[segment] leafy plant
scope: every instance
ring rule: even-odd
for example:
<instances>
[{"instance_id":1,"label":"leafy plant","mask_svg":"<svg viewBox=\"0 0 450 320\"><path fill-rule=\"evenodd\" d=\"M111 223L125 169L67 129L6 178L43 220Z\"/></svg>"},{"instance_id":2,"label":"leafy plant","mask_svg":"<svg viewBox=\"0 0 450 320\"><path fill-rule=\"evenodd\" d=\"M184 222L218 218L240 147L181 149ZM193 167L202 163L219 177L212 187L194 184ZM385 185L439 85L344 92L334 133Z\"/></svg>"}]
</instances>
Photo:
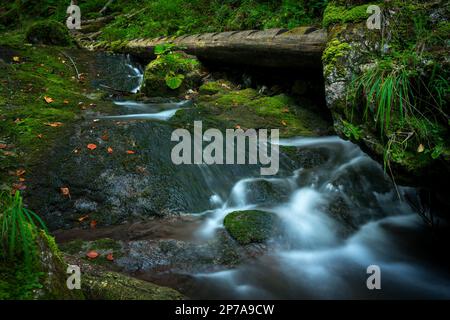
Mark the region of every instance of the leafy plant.
<instances>
[{"instance_id":1,"label":"leafy plant","mask_svg":"<svg viewBox=\"0 0 450 320\"><path fill-rule=\"evenodd\" d=\"M38 229L41 228L47 231L44 222L33 212L27 209L23 205L23 200L18 190L13 196L8 193L1 193L0 202L3 208L0 217L1 231L0 229L1 244L8 259L13 260L17 258L22 258L26 267L31 267L37 252L36 253L35 237Z\"/></svg>"}]
</instances>

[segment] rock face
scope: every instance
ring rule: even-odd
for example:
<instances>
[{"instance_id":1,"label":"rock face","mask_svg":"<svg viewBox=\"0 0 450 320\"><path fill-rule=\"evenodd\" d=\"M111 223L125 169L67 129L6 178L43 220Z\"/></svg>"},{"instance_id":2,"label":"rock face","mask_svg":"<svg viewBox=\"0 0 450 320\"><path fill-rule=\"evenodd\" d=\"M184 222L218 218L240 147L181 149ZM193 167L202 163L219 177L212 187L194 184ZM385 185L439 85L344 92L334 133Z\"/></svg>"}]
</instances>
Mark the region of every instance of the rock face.
<instances>
[{"instance_id":1,"label":"rock face","mask_svg":"<svg viewBox=\"0 0 450 320\"><path fill-rule=\"evenodd\" d=\"M247 211L236 211L227 215L224 220L224 225L226 229L234 239L243 245L253 243L264 242L274 235L277 223L277 216L273 213L255 210L249 210Z\"/></svg>"},{"instance_id":2,"label":"rock face","mask_svg":"<svg viewBox=\"0 0 450 320\"><path fill-rule=\"evenodd\" d=\"M376 103L365 104L369 95L367 89L358 91L359 77L378 68L389 70L411 70L407 78L399 82L397 88L406 83L412 86L419 81L427 82L428 88L421 91L434 90L437 86L432 82L428 82L434 71L448 69L448 59L441 55L442 50L448 50L448 44L441 40L435 40L434 44L420 36L421 32L440 37L444 34L448 34L444 27L447 23L441 1L411 1L411 5L399 6L393 2L387 2L380 4L382 12L382 30L367 28L366 21L370 14L366 13L370 1L330 1L324 15L324 24L328 29L328 43L322 57L325 82L326 102L333 116L335 130L339 135L360 145L362 149L381 162L388 162L397 182L422 186L432 189L431 194L438 194L440 190L434 190L435 180L447 181L450 164L449 148L447 143L448 129L445 118L439 119L440 112L433 110L434 115L428 119L420 115L408 118L402 122L398 112L402 105L396 102L390 114L390 124L385 126L376 113L382 106L377 100L384 85L388 85L389 78L375 77L381 81L375 88L373 95ZM424 23L424 29L420 31L414 21L420 18ZM428 140L425 152L418 147ZM412 48L423 42L422 51ZM450 204L441 196L439 202ZM391 101L397 101L395 91ZM422 96L418 99L426 100L430 97ZM427 126L426 133L420 131ZM433 30L424 31L431 26ZM410 136L401 134L411 132ZM435 135L429 132L440 132ZM416 61L412 66L410 61ZM416 108L421 108L414 102Z\"/></svg>"}]
</instances>

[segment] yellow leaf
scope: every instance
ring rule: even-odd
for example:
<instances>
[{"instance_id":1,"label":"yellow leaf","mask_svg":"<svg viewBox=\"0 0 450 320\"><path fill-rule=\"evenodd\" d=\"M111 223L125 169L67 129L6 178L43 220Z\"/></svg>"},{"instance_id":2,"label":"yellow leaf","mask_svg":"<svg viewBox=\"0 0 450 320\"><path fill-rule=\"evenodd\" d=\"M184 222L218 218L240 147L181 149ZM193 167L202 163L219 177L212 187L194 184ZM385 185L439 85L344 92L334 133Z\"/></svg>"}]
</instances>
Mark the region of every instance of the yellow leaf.
<instances>
[{"instance_id":1,"label":"yellow leaf","mask_svg":"<svg viewBox=\"0 0 450 320\"><path fill-rule=\"evenodd\" d=\"M420 153L424 152L424 148L425 149L423 144L420 144L417 149L417 152Z\"/></svg>"},{"instance_id":2,"label":"yellow leaf","mask_svg":"<svg viewBox=\"0 0 450 320\"><path fill-rule=\"evenodd\" d=\"M20 57L18 56L14 56L13 59L13 61L18 63L19 61L20 63Z\"/></svg>"},{"instance_id":3,"label":"yellow leaf","mask_svg":"<svg viewBox=\"0 0 450 320\"><path fill-rule=\"evenodd\" d=\"M55 101L54 100L54 99L48 96L45 96L44 98L45 102L49 104Z\"/></svg>"}]
</instances>

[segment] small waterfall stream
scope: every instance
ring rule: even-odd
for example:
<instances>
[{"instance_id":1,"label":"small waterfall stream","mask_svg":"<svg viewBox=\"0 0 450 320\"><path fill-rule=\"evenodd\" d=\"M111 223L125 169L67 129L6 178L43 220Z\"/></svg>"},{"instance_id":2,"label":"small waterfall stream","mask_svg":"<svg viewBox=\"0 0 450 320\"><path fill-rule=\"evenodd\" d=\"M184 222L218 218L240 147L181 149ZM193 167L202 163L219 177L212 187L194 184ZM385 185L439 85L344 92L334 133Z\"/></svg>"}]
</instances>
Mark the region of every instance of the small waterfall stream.
<instances>
[{"instance_id":1,"label":"small waterfall stream","mask_svg":"<svg viewBox=\"0 0 450 320\"><path fill-rule=\"evenodd\" d=\"M223 219L228 213L239 210L258 209L275 213L281 222L283 232L267 242L265 253L236 266L205 272L172 271L168 277L188 276L189 284L183 292L193 298L217 298L250 299L283 298L291 299L310 298L450 298L450 274L446 269L433 262L436 257L429 250L428 232L418 214L404 201L400 201L394 186L381 167L355 145L338 137L302 138L280 139L280 147L294 150L294 154L281 151L280 172L272 177L259 176L259 167L247 165L208 165L176 166L169 163L169 146L170 137L166 135L148 136L148 139L169 139L166 141L150 141L158 161L164 162L174 180L180 183L181 197L189 200L191 210L184 214L200 222L191 235L191 241L199 243L208 242L217 237L218 232L223 231ZM179 109L192 107L189 101L155 103L115 100L119 115L102 116L102 120L158 120L151 126L166 126L163 121L168 121ZM117 77L116 85L132 92L138 91L142 81L142 68L131 63L129 57L122 57L117 61L108 56L99 58L102 64L118 66L119 73L112 72L108 77ZM381 290L368 290L366 283L368 276L366 270L372 264L381 268ZM406 187L399 187L400 194L416 198L415 189ZM149 270L151 280L159 280L154 270ZM111 81L97 81L94 85L110 85ZM201 200L199 193L210 202Z\"/></svg>"}]
</instances>

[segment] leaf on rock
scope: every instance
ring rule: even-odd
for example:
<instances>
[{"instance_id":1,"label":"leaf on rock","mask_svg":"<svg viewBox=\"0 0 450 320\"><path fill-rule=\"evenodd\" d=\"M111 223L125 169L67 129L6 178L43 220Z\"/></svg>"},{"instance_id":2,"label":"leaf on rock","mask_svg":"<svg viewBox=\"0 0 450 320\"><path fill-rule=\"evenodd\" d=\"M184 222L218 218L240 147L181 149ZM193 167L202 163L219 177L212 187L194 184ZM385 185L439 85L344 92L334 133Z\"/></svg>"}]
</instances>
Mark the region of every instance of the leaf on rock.
<instances>
[{"instance_id":1,"label":"leaf on rock","mask_svg":"<svg viewBox=\"0 0 450 320\"><path fill-rule=\"evenodd\" d=\"M52 127L59 127L63 125L63 123L59 122L54 122L50 123L45 123L45 125Z\"/></svg>"},{"instance_id":2,"label":"leaf on rock","mask_svg":"<svg viewBox=\"0 0 450 320\"><path fill-rule=\"evenodd\" d=\"M93 250L91 251L90 251L85 255L90 259L96 259L99 255L99 253Z\"/></svg>"},{"instance_id":3,"label":"leaf on rock","mask_svg":"<svg viewBox=\"0 0 450 320\"><path fill-rule=\"evenodd\" d=\"M44 96L44 99L47 104L49 104L55 101L54 100L54 99L48 96Z\"/></svg>"},{"instance_id":4,"label":"leaf on rock","mask_svg":"<svg viewBox=\"0 0 450 320\"><path fill-rule=\"evenodd\" d=\"M93 144L88 144L87 147L90 151L91 149L91 151L96 149L97 147L97 145Z\"/></svg>"}]
</instances>

